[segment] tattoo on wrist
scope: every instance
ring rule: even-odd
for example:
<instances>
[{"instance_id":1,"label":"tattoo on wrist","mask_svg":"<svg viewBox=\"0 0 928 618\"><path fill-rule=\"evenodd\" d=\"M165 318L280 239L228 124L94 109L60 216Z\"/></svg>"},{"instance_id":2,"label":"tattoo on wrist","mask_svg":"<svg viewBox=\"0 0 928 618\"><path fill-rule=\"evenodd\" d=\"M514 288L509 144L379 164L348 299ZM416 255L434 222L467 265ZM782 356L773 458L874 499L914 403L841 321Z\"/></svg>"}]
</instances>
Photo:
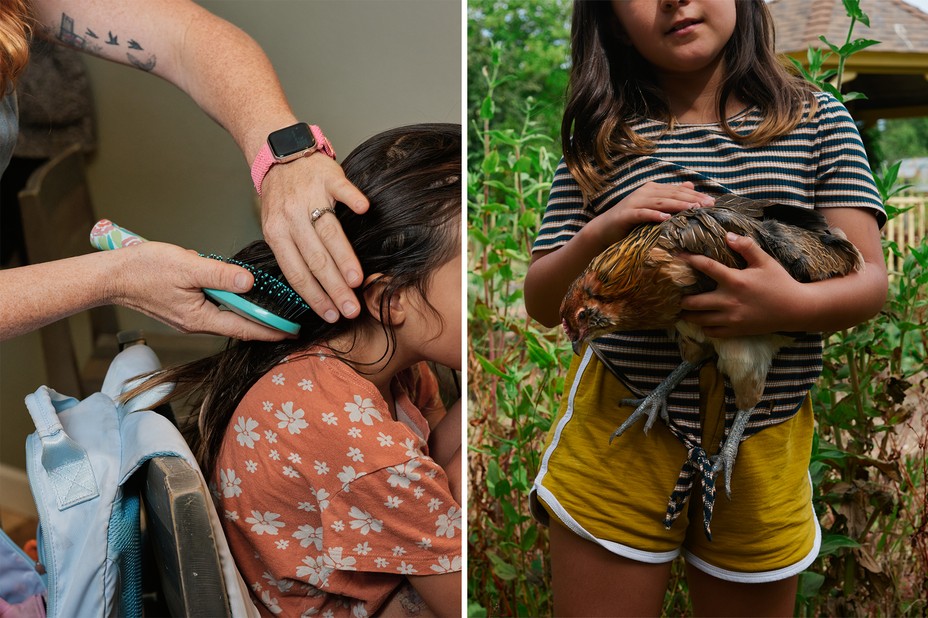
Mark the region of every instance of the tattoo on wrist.
<instances>
[{"instance_id":1,"label":"tattoo on wrist","mask_svg":"<svg viewBox=\"0 0 928 618\"><path fill-rule=\"evenodd\" d=\"M118 35L108 30L105 40L92 29L87 27L82 35L76 32L74 18L62 12L60 27L57 33L53 32L51 28L45 28L46 32L56 38L65 45L102 57L113 54L113 52L104 52L104 45L112 47L123 47ZM129 38L124 46L130 51L126 51L126 59L129 64L143 71L150 72L154 70L157 60L154 54L143 55L131 52L145 52L144 48L137 40Z\"/></svg>"}]
</instances>

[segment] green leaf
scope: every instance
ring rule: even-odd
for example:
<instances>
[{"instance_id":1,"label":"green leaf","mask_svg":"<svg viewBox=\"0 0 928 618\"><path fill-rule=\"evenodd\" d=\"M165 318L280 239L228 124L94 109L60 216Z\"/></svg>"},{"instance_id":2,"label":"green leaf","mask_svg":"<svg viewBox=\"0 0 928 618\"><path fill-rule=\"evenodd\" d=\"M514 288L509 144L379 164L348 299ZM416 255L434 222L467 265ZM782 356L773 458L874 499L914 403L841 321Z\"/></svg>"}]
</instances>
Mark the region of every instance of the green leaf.
<instances>
[{"instance_id":1,"label":"green leaf","mask_svg":"<svg viewBox=\"0 0 928 618\"><path fill-rule=\"evenodd\" d=\"M478 352L473 352L484 371L502 378L508 378L509 376L498 368L484 356Z\"/></svg>"},{"instance_id":2,"label":"green leaf","mask_svg":"<svg viewBox=\"0 0 928 618\"><path fill-rule=\"evenodd\" d=\"M844 45L837 51L840 55L847 56L857 53L869 47L879 44L880 41L869 39L864 39L860 38L850 42Z\"/></svg>"},{"instance_id":3,"label":"green leaf","mask_svg":"<svg viewBox=\"0 0 928 618\"><path fill-rule=\"evenodd\" d=\"M486 608L485 608L477 602L469 599L467 609L467 618L488 618L488 612Z\"/></svg>"},{"instance_id":4,"label":"green leaf","mask_svg":"<svg viewBox=\"0 0 928 618\"><path fill-rule=\"evenodd\" d=\"M493 118L495 114L495 104L493 100L490 96L484 97L484 99L480 109L480 118L484 120L489 120Z\"/></svg>"},{"instance_id":5,"label":"green leaf","mask_svg":"<svg viewBox=\"0 0 928 618\"><path fill-rule=\"evenodd\" d=\"M805 599L813 599L818 593L825 581L825 576L821 574L809 571L800 573L798 585L798 594Z\"/></svg>"},{"instance_id":6,"label":"green leaf","mask_svg":"<svg viewBox=\"0 0 928 618\"><path fill-rule=\"evenodd\" d=\"M492 564L494 574L501 579L505 581L511 581L517 578L517 572L514 566L501 558L494 552L487 551L486 555L490 560Z\"/></svg>"},{"instance_id":7,"label":"green leaf","mask_svg":"<svg viewBox=\"0 0 928 618\"><path fill-rule=\"evenodd\" d=\"M819 557L825 556L836 553L841 549L846 548L857 548L861 545L855 540L843 535L826 533L823 537L819 553Z\"/></svg>"}]
</instances>

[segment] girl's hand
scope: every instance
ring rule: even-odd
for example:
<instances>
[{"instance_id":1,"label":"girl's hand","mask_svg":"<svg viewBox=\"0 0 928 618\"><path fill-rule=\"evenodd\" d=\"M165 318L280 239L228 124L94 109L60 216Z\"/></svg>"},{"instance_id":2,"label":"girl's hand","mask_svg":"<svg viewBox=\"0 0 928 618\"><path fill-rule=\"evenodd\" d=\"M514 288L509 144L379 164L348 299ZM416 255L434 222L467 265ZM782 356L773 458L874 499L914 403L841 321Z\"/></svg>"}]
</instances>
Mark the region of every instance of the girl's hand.
<instances>
[{"instance_id":1,"label":"girl's hand","mask_svg":"<svg viewBox=\"0 0 928 618\"><path fill-rule=\"evenodd\" d=\"M189 251L173 245L155 242L147 242L136 246L119 249L111 253L122 258L121 267L112 270L107 295L112 302L137 310L161 321L184 333L210 333L245 340L279 341L287 337L285 333L263 326L229 311L222 311L205 297L202 288L211 288L240 293L250 290L253 284L253 276L245 269L238 266L199 256L195 251Z\"/></svg>"},{"instance_id":2,"label":"girl's hand","mask_svg":"<svg viewBox=\"0 0 928 618\"><path fill-rule=\"evenodd\" d=\"M680 184L672 184L649 182L632 192L608 210L591 221L588 225L595 234L603 249L625 237L636 226L646 223L658 223L667 219L673 214L693 208L713 205L715 201L711 196L695 191L693 182L684 182Z\"/></svg>"},{"instance_id":3,"label":"girl's hand","mask_svg":"<svg viewBox=\"0 0 928 618\"><path fill-rule=\"evenodd\" d=\"M726 337L765 334L780 331L806 330L799 326L804 312L806 286L792 278L786 270L751 238L729 233L726 238L729 246L743 256L748 263L745 269L730 268L705 256L688 254L680 256L689 265L715 280L719 286L713 291L684 297L681 302L683 320L701 326L706 334L713 337Z\"/></svg>"},{"instance_id":4,"label":"girl's hand","mask_svg":"<svg viewBox=\"0 0 928 618\"><path fill-rule=\"evenodd\" d=\"M333 207L336 201L342 202L358 214L365 212L369 205L366 197L346 178L342 169L335 161L321 153L313 153L310 157L271 167L265 179L262 194L262 226L266 240L273 251L287 281L317 314L329 322L335 322L342 315L351 319L359 314L360 306L353 289L364 281L360 264L336 217L326 213L313 224L310 218L313 210Z\"/></svg>"}]
</instances>

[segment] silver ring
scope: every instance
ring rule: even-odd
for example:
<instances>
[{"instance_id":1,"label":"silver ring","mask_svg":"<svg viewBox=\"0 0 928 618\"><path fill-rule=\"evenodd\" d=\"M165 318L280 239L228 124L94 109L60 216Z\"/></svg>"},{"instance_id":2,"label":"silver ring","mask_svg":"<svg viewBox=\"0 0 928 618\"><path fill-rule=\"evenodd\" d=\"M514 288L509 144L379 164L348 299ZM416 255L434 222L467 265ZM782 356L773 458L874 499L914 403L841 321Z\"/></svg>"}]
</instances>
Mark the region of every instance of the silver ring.
<instances>
[{"instance_id":1,"label":"silver ring","mask_svg":"<svg viewBox=\"0 0 928 618\"><path fill-rule=\"evenodd\" d=\"M334 214L335 212L334 208L327 207L320 209L314 209L311 213L311 224L314 226L317 220L325 214L330 213Z\"/></svg>"}]
</instances>

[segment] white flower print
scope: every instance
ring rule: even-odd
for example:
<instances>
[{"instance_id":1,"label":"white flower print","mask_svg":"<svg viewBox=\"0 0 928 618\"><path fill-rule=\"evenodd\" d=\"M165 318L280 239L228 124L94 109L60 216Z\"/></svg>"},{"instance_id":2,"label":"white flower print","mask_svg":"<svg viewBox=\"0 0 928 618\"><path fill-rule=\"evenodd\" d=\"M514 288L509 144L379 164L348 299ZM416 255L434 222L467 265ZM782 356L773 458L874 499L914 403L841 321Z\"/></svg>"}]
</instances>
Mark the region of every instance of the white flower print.
<instances>
[{"instance_id":1,"label":"white flower print","mask_svg":"<svg viewBox=\"0 0 928 618\"><path fill-rule=\"evenodd\" d=\"M396 496L387 496L387 501L384 503L388 508L393 509L398 508L403 501L403 500Z\"/></svg>"},{"instance_id":2,"label":"white flower print","mask_svg":"<svg viewBox=\"0 0 928 618\"><path fill-rule=\"evenodd\" d=\"M298 384L301 389L305 391L312 391L314 386L312 381L304 378Z\"/></svg>"},{"instance_id":3,"label":"white flower print","mask_svg":"<svg viewBox=\"0 0 928 618\"><path fill-rule=\"evenodd\" d=\"M282 466L282 472L284 476L291 478L299 478L300 476L299 472L291 466Z\"/></svg>"},{"instance_id":4,"label":"white flower print","mask_svg":"<svg viewBox=\"0 0 928 618\"><path fill-rule=\"evenodd\" d=\"M361 422L369 426L373 425L373 418L382 422L383 419L380 412L375 408L371 398L366 398L362 399L359 395L354 395L354 403L350 402L345 404L344 411L349 412L349 419L353 422Z\"/></svg>"},{"instance_id":5,"label":"white flower print","mask_svg":"<svg viewBox=\"0 0 928 618\"><path fill-rule=\"evenodd\" d=\"M308 608L300 614L300 618L306 618L318 615L319 611L318 608Z\"/></svg>"},{"instance_id":6,"label":"white flower print","mask_svg":"<svg viewBox=\"0 0 928 618\"><path fill-rule=\"evenodd\" d=\"M362 472L358 472L351 466L343 466L342 471L337 475L339 479L343 484L343 489L346 491L350 491L349 484L355 480L360 478L366 474Z\"/></svg>"},{"instance_id":7,"label":"white flower print","mask_svg":"<svg viewBox=\"0 0 928 618\"><path fill-rule=\"evenodd\" d=\"M254 582L251 586L251 587L253 591L258 592L262 590L263 588L260 583L261 582Z\"/></svg>"},{"instance_id":8,"label":"white flower print","mask_svg":"<svg viewBox=\"0 0 928 618\"><path fill-rule=\"evenodd\" d=\"M404 561L401 561L400 567L397 567L397 571L401 574L407 575L416 573L417 571L412 564L408 564Z\"/></svg>"},{"instance_id":9,"label":"white flower print","mask_svg":"<svg viewBox=\"0 0 928 618\"><path fill-rule=\"evenodd\" d=\"M298 530L291 535L300 541L300 546L305 548L312 544L314 545L317 551L321 551L322 549L323 527L316 528L310 525L300 525Z\"/></svg>"},{"instance_id":10,"label":"white flower print","mask_svg":"<svg viewBox=\"0 0 928 618\"><path fill-rule=\"evenodd\" d=\"M418 450L416 441L411 438L407 438L401 443L406 449L405 456L413 458L418 457L420 454L419 450Z\"/></svg>"},{"instance_id":11,"label":"white flower print","mask_svg":"<svg viewBox=\"0 0 928 618\"><path fill-rule=\"evenodd\" d=\"M320 588L328 586L328 578L334 569L329 568L325 566L322 555L317 558L311 556L307 556L302 559L302 563L307 566L299 566L296 570L296 577L307 578L308 583L318 588Z\"/></svg>"},{"instance_id":12,"label":"white flower print","mask_svg":"<svg viewBox=\"0 0 928 618\"><path fill-rule=\"evenodd\" d=\"M356 438L360 438L362 435L362 430L358 427L351 427L347 432L349 437Z\"/></svg>"},{"instance_id":13,"label":"white flower print","mask_svg":"<svg viewBox=\"0 0 928 618\"><path fill-rule=\"evenodd\" d=\"M252 431L258 426L258 422L250 418L246 419L241 415L234 426L234 430L238 434L236 438L239 444L253 449L255 441L260 439L259 433Z\"/></svg>"},{"instance_id":14,"label":"white flower print","mask_svg":"<svg viewBox=\"0 0 928 618\"><path fill-rule=\"evenodd\" d=\"M379 557L375 559L375 565L379 568L383 568L389 565L389 561L382 557Z\"/></svg>"},{"instance_id":15,"label":"white flower print","mask_svg":"<svg viewBox=\"0 0 928 618\"><path fill-rule=\"evenodd\" d=\"M378 533L382 531L383 521L375 518L368 512L362 510L355 506L352 506L349 512L351 518L350 527L354 530L358 530L363 535L367 535L372 531Z\"/></svg>"},{"instance_id":16,"label":"white flower print","mask_svg":"<svg viewBox=\"0 0 928 618\"><path fill-rule=\"evenodd\" d=\"M264 590L261 595L261 601L264 606L273 614L280 614L282 611L278 604L278 600L270 596L270 590Z\"/></svg>"},{"instance_id":17,"label":"white flower print","mask_svg":"<svg viewBox=\"0 0 928 618\"><path fill-rule=\"evenodd\" d=\"M393 446L394 443L391 435L387 435L379 431L378 437L378 441L382 447L386 447Z\"/></svg>"},{"instance_id":18,"label":"white flower print","mask_svg":"<svg viewBox=\"0 0 928 618\"><path fill-rule=\"evenodd\" d=\"M362 601L352 604L351 612L353 618L368 618L369 614L366 608L366 603Z\"/></svg>"},{"instance_id":19,"label":"white flower print","mask_svg":"<svg viewBox=\"0 0 928 618\"><path fill-rule=\"evenodd\" d=\"M286 550L289 546L289 541L285 539L281 539L277 541L276 542L275 544L278 550Z\"/></svg>"},{"instance_id":20,"label":"white flower print","mask_svg":"<svg viewBox=\"0 0 928 618\"><path fill-rule=\"evenodd\" d=\"M444 573L460 571L462 567L462 561L460 556L455 556L452 560L447 556L441 556L438 560L438 564L434 564L430 566L431 570L438 573Z\"/></svg>"},{"instance_id":21,"label":"white flower print","mask_svg":"<svg viewBox=\"0 0 928 618\"><path fill-rule=\"evenodd\" d=\"M344 530L345 526L344 522L341 520L337 520L332 523L331 526L332 529L337 532L340 532Z\"/></svg>"},{"instance_id":22,"label":"white flower print","mask_svg":"<svg viewBox=\"0 0 928 618\"><path fill-rule=\"evenodd\" d=\"M302 463L301 457L298 453L294 452L287 456L287 459L293 463L298 465Z\"/></svg>"},{"instance_id":23,"label":"white flower print","mask_svg":"<svg viewBox=\"0 0 928 618\"><path fill-rule=\"evenodd\" d=\"M264 411L269 412L273 410L273 403L269 401L264 401L262 405Z\"/></svg>"},{"instance_id":24,"label":"white flower print","mask_svg":"<svg viewBox=\"0 0 928 618\"><path fill-rule=\"evenodd\" d=\"M455 536L455 529L462 530L462 514L461 509L452 505L446 513L439 516L435 523L437 536L444 536L450 539Z\"/></svg>"},{"instance_id":25,"label":"white flower print","mask_svg":"<svg viewBox=\"0 0 928 618\"><path fill-rule=\"evenodd\" d=\"M426 474L426 476L432 479L435 479L437 475L438 470L434 468L429 470Z\"/></svg>"},{"instance_id":26,"label":"white flower print","mask_svg":"<svg viewBox=\"0 0 928 618\"><path fill-rule=\"evenodd\" d=\"M443 503L443 501L437 498L433 498L429 500L428 507L430 513L435 511L439 509Z\"/></svg>"},{"instance_id":27,"label":"white flower print","mask_svg":"<svg viewBox=\"0 0 928 618\"><path fill-rule=\"evenodd\" d=\"M308 512L316 512L316 506L308 501L303 501L298 503L297 508L300 510Z\"/></svg>"},{"instance_id":28,"label":"white flower print","mask_svg":"<svg viewBox=\"0 0 928 618\"><path fill-rule=\"evenodd\" d=\"M334 412L322 413L322 419L326 424L331 425L337 425L337 418Z\"/></svg>"},{"instance_id":29,"label":"white flower print","mask_svg":"<svg viewBox=\"0 0 928 618\"><path fill-rule=\"evenodd\" d=\"M432 542L430 538L423 537L418 543L417 541L417 546L423 549L430 549L432 545Z\"/></svg>"},{"instance_id":30,"label":"white flower print","mask_svg":"<svg viewBox=\"0 0 928 618\"><path fill-rule=\"evenodd\" d=\"M285 526L284 522L278 520L281 514L270 512L266 512L262 515L259 511L252 510L252 517L245 518L246 523L252 524L251 531L259 535L266 534L277 535L278 531L277 529Z\"/></svg>"},{"instance_id":31,"label":"white flower print","mask_svg":"<svg viewBox=\"0 0 928 618\"><path fill-rule=\"evenodd\" d=\"M283 402L281 409L275 412L275 417L279 420L278 429L282 429L286 428L291 435L298 434L304 429L308 427L308 424L304 418L305 414L302 409L293 410L293 401Z\"/></svg>"},{"instance_id":32,"label":"white flower print","mask_svg":"<svg viewBox=\"0 0 928 618\"><path fill-rule=\"evenodd\" d=\"M289 580L283 580L279 581L274 579L270 572L266 571L261 575L268 583L268 587L277 587L278 590L282 592L288 592L293 585L293 581Z\"/></svg>"},{"instance_id":33,"label":"white flower print","mask_svg":"<svg viewBox=\"0 0 928 618\"><path fill-rule=\"evenodd\" d=\"M285 381L285 378L282 372L277 374L272 375L272 382L276 385L284 385Z\"/></svg>"},{"instance_id":34,"label":"white flower print","mask_svg":"<svg viewBox=\"0 0 928 618\"><path fill-rule=\"evenodd\" d=\"M397 545L392 548L392 553L394 557L402 556L402 555L406 554L406 550L402 547Z\"/></svg>"},{"instance_id":35,"label":"white flower print","mask_svg":"<svg viewBox=\"0 0 928 618\"><path fill-rule=\"evenodd\" d=\"M364 542L359 544L354 548L354 552L360 555L365 556L373 550L367 541Z\"/></svg>"},{"instance_id":36,"label":"white flower print","mask_svg":"<svg viewBox=\"0 0 928 618\"><path fill-rule=\"evenodd\" d=\"M279 461L280 460L280 456L279 452L275 449L271 449L273 450L269 451L268 456L275 461Z\"/></svg>"},{"instance_id":37,"label":"white flower print","mask_svg":"<svg viewBox=\"0 0 928 618\"><path fill-rule=\"evenodd\" d=\"M315 470L318 475L326 475L329 471L329 467L326 462L322 462L318 460L315 460L314 465Z\"/></svg>"},{"instance_id":38,"label":"white flower print","mask_svg":"<svg viewBox=\"0 0 928 618\"><path fill-rule=\"evenodd\" d=\"M311 490L313 495L316 499L320 509L324 511L329 505L329 498L331 497L327 490L321 488L317 490Z\"/></svg>"},{"instance_id":39,"label":"white flower print","mask_svg":"<svg viewBox=\"0 0 928 618\"><path fill-rule=\"evenodd\" d=\"M245 465L246 471L250 472L248 473L254 473L258 468L258 463L252 460L247 460L246 462L245 460Z\"/></svg>"},{"instance_id":40,"label":"white flower print","mask_svg":"<svg viewBox=\"0 0 928 618\"><path fill-rule=\"evenodd\" d=\"M224 515L225 519L229 521L239 521L239 516L237 511L233 511L225 510Z\"/></svg>"},{"instance_id":41,"label":"white flower print","mask_svg":"<svg viewBox=\"0 0 928 618\"><path fill-rule=\"evenodd\" d=\"M237 477L233 469L220 469L220 487L225 498L239 497L242 494L241 479Z\"/></svg>"},{"instance_id":42,"label":"white flower print","mask_svg":"<svg viewBox=\"0 0 928 618\"><path fill-rule=\"evenodd\" d=\"M275 444L278 439L278 434L274 431L269 429L265 431L265 438L269 444Z\"/></svg>"},{"instance_id":43,"label":"white flower print","mask_svg":"<svg viewBox=\"0 0 928 618\"><path fill-rule=\"evenodd\" d=\"M414 470L421 465L416 459L411 461L391 467L387 467L387 471L391 474L388 478L388 483L393 487L409 488L411 481L417 481L421 479L421 475Z\"/></svg>"},{"instance_id":44,"label":"white flower print","mask_svg":"<svg viewBox=\"0 0 928 618\"><path fill-rule=\"evenodd\" d=\"M356 559L352 556L343 556L343 547L332 547L334 548L329 548L328 553L322 557L325 565L333 570L357 570L354 565L356 564Z\"/></svg>"},{"instance_id":45,"label":"white flower print","mask_svg":"<svg viewBox=\"0 0 928 618\"><path fill-rule=\"evenodd\" d=\"M345 455L350 459L355 462L364 462L364 456L362 452L359 448L354 447L350 447Z\"/></svg>"},{"instance_id":46,"label":"white flower print","mask_svg":"<svg viewBox=\"0 0 928 618\"><path fill-rule=\"evenodd\" d=\"M424 495L425 491L423 487L419 486L416 486L413 492L415 497L415 498L419 499Z\"/></svg>"}]
</instances>

